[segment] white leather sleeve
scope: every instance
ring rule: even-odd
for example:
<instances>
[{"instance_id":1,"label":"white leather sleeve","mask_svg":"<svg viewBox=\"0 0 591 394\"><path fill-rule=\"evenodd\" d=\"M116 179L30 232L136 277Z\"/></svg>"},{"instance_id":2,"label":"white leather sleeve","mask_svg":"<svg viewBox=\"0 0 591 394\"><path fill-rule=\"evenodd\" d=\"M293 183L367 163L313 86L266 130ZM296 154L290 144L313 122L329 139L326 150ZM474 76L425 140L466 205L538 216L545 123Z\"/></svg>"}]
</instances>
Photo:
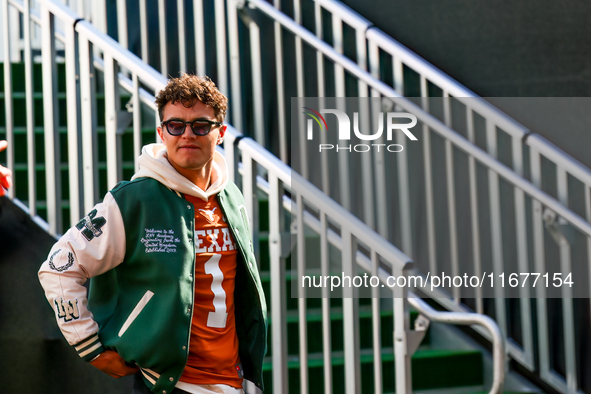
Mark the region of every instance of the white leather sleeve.
<instances>
[{"instance_id":1,"label":"white leather sleeve","mask_svg":"<svg viewBox=\"0 0 591 394\"><path fill-rule=\"evenodd\" d=\"M46 298L54 310L58 325L69 344L75 346L82 359L89 360L104 350L98 339L98 326L87 306L87 290L84 284L90 278L101 274L119 265L125 256L125 230L120 210L112 195L108 192L102 203L97 204L90 213L75 226L68 230L52 248L47 259L42 265L39 271L39 279L45 291Z\"/></svg>"}]
</instances>

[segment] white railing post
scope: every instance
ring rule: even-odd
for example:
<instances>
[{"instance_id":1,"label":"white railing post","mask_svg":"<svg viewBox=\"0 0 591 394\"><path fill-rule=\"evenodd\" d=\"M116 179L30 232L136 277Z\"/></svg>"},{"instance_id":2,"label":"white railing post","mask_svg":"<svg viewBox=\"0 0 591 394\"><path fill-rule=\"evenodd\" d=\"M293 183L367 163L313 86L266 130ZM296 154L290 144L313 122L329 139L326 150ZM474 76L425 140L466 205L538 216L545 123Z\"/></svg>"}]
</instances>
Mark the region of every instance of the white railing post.
<instances>
[{"instance_id":1,"label":"white railing post","mask_svg":"<svg viewBox=\"0 0 591 394\"><path fill-rule=\"evenodd\" d=\"M30 215L34 217L37 213L36 203L37 199L36 195L37 191L36 160L35 155L36 151L35 128L34 98L33 87L33 65L31 41L31 30L32 26L31 21L31 0L24 0L24 22L23 26L24 32L24 43L25 79L26 122L27 138L27 166L29 191L28 196Z\"/></svg>"},{"instance_id":2,"label":"white railing post","mask_svg":"<svg viewBox=\"0 0 591 394\"><path fill-rule=\"evenodd\" d=\"M226 13L225 0L214 0L215 16L216 39L217 81L217 85L219 89L224 95L228 96L230 90L227 73L227 54L226 31Z\"/></svg>"},{"instance_id":3,"label":"white railing post","mask_svg":"<svg viewBox=\"0 0 591 394\"><path fill-rule=\"evenodd\" d=\"M273 367L272 371L273 381L273 391L277 393L288 393L287 347L286 306L285 283L285 260L281 255L281 237L283 210L283 192L281 183L275 174L269 173L269 208L270 272L271 280L270 284L271 290L271 320L272 350Z\"/></svg>"},{"instance_id":4,"label":"white railing post","mask_svg":"<svg viewBox=\"0 0 591 394\"><path fill-rule=\"evenodd\" d=\"M237 0L229 0L228 3L228 49L230 60L231 94L230 101L231 112L228 114L233 126L244 131L244 126L242 118L241 76L240 57L240 41L238 33L238 8L239 4ZM216 11L216 27L218 25L217 9ZM223 19L218 22L223 24ZM218 55L218 62L220 59L220 55ZM222 50L218 48L218 51Z\"/></svg>"},{"instance_id":5,"label":"white railing post","mask_svg":"<svg viewBox=\"0 0 591 394\"><path fill-rule=\"evenodd\" d=\"M127 49L129 48L128 42L127 9L127 5L126 0L117 0L116 3L117 18L118 36L118 41L123 48Z\"/></svg>"},{"instance_id":6,"label":"white railing post","mask_svg":"<svg viewBox=\"0 0 591 394\"><path fill-rule=\"evenodd\" d=\"M11 46L11 40L9 18L9 7L8 0L2 0L2 12L3 46L4 68L3 72L4 76L4 97L5 117L6 139L8 143L7 156L7 168L14 168L14 159L15 155L14 150L14 128L13 105L12 67L12 62L10 54ZM8 190L8 195L12 200L15 196L15 191L17 184L13 176L13 187Z\"/></svg>"},{"instance_id":7,"label":"white railing post","mask_svg":"<svg viewBox=\"0 0 591 394\"><path fill-rule=\"evenodd\" d=\"M394 316L394 343L396 394L408 394L412 393L412 382L411 355L408 351L408 343L407 334L410 330L410 320L408 300L408 291L407 287L399 287L397 286L393 288ZM398 268L394 268L392 274L396 278L402 277L407 278L406 271Z\"/></svg>"},{"instance_id":8,"label":"white railing post","mask_svg":"<svg viewBox=\"0 0 591 394\"><path fill-rule=\"evenodd\" d=\"M98 199L98 167L97 162L98 158L97 151L97 121L95 97L96 97L95 86L95 72L93 60L93 50L92 45L85 34L79 33L80 74L81 110L82 138L82 158L83 164L84 204L84 212L88 213L96 203Z\"/></svg>"},{"instance_id":9,"label":"white railing post","mask_svg":"<svg viewBox=\"0 0 591 394\"><path fill-rule=\"evenodd\" d=\"M159 30L160 56L160 73L168 77L168 46L167 42L166 21L166 13L165 0L158 0L158 18L159 22L158 26Z\"/></svg>"},{"instance_id":10,"label":"white railing post","mask_svg":"<svg viewBox=\"0 0 591 394\"><path fill-rule=\"evenodd\" d=\"M287 135L286 112L285 103L286 99L285 94L283 55L282 28L280 23L274 21L275 64L277 91L277 107L279 142L279 156L284 163L288 163L288 145L289 143ZM276 8L280 9L280 0L274 0L273 3Z\"/></svg>"},{"instance_id":11,"label":"white railing post","mask_svg":"<svg viewBox=\"0 0 591 394\"><path fill-rule=\"evenodd\" d=\"M331 334L331 325L330 304L329 291L327 286L322 286L322 327L323 349L324 394L332 394L332 357ZM326 278L330 273L329 248L327 232L328 230L327 216L324 212L320 212L320 249L321 275Z\"/></svg>"},{"instance_id":12,"label":"white railing post","mask_svg":"<svg viewBox=\"0 0 591 394\"><path fill-rule=\"evenodd\" d=\"M55 23L54 16L43 2L41 13L42 22L43 62L42 66L43 82L43 91L45 150L47 219L50 234L55 235L61 232L62 227L61 200L60 142L58 125L57 96L57 76L55 40Z\"/></svg>"},{"instance_id":13,"label":"white railing post","mask_svg":"<svg viewBox=\"0 0 591 394\"><path fill-rule=\"evenodd\" d=\"M118 81L118 65L109 53L104 53L104 76L105 98L105 124L107 163L107 185L108 189L112 188L121 180L122 176L120 162L120 144L118 144L118 116L120 104L118 90L119 86Z\"/></svg>"},{"instance_id":14,"label":"white railing post","mask_svg":"<svg viewBox=\"0 0 591 394\"><path fill-rule=\"evenodd\" d=\"M177 17L179 48L179 57L180 75L181 75L187 72L187 53L186 34L185 9L184 0L177 0Z\"/></svg>"},{"instance_id":15,"label":"white railing post","mask_svg":"<svg viewBox=\"0 0 591 394\"><path fill-rule=\"evenodd\" d=\"M135 172L139 170L139 157L141 153L142 143L142 113L141 108L139 78L136 72L132 75L133 89L132 93L133 105L133 124L134 168Z\"/></svg>"},{"instance_id":16,"label":"white railing post","mask_svg":"<svg viewBox=\"0 0 591 394\"><path fill-rule=\"evenodd\" d=\"M67 113L68 158L69 190L70 216L70 226L74 226L78 220L82 217L80 188L79 137L79 99L78 90L79 76L77 68L76 47L76 33L73 26L65 26L66 44L66 84L67 104L70 109Z\"/></svg>"},{"instance_id":17,"label":"white railing post","mask_svg":"<svg viewBox=\"0 0 591 394\"><path fill-rule=\"evenodd\" d=\"M347 284L343 283L343 321L345 368L345 390L346 394L356 394L361 392L361 376L360 355L359 332L359 316L357 292L352 283ZM357 273L355 258L354 257L356 253L355 241L349 228L341 227L341 235L343 246L341 252L343 275L352 279Z\"/></svg>"},{"instance_id":18,"label":"white railing post","mask_svg":"<svg viewBox=\"0 0 591 394\"><path fill-rule=\"evenodd\" d=\"M305 289L302 283L298 282L298 288L297 292L298 300L298 316L299 320L298 324L299 338L300 378L300 394L308 394L308 360L307 321L306 306L307 302ZM305 237L304 214L305 210L304 201L301 194L296 195L297 211L296 219L297 231L297 278L303 278L306 273L306 244Z\"/></svg>"}]
</instances>

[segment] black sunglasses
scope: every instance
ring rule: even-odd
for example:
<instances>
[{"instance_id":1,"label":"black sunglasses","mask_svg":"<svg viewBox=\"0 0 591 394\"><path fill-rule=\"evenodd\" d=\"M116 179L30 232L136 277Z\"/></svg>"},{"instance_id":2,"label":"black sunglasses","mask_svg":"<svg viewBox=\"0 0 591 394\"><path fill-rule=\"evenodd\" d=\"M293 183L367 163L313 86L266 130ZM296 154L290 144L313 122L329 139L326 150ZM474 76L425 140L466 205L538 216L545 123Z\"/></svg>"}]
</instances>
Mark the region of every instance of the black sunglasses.
<instances>
[{"instance_id":1,"label":"black sunglasses","mask_svg":"<svg viewBox=\"0 0 591 394\"><path fill-rule=\"evenodd\" d=\"M183 134L186 128L186 125L190 125L193 133L198 136L205 136L210 132L212 125L221 126L222 124L221 122L217 122L204 119L198 119L193 121L169 120L162 122L161 125L165 127L169 134L175 136L179 136Z\"/></svg>"}]
</instances>

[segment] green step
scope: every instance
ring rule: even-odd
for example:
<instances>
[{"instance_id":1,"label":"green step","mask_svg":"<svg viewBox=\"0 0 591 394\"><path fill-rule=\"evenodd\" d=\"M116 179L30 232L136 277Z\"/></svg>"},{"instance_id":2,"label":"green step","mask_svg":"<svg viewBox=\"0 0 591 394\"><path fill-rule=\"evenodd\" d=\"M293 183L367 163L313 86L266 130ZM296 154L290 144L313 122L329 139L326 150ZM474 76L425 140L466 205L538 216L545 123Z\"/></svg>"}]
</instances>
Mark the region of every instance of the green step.
<instances>
[{"instance_id":1,"label":"green step","mask_svg":"<svg viewBox=\"0 0 591 394\"><path fill-rule=\"evenodd\" d=\"M412 382L414 390L423 390L469 386L482 386L484 378L482 354L475 350L446 350L420 349L412 356ZM323 392L323 368L324 362L322 353L308 353L309 381L314 383L310 385L310 394ZM360 353L362 393L373 392L373 349L364 349ZM381 349L384 391L393 391L395 386L394 355L392 349ZM331 359L333 370L333 392L344 392L344 357L343 352L333 352ZM290 373L290 387L295 393L299 388L299 374L300 362L298 356L289 356L288 361L288 369ZM266 393L272 391L272 361L269 357L264 359L263 370L265 374L264 380L267 388Z\"/></svg>"}]
</instances>

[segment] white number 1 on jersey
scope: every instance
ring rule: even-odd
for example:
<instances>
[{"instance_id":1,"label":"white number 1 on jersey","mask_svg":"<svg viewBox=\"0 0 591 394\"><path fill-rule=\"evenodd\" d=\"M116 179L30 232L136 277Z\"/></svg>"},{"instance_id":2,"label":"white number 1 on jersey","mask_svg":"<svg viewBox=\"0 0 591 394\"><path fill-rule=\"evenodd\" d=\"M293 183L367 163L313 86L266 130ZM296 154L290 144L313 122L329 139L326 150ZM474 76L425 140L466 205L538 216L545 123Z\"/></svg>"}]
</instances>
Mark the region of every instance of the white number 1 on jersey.
<instances>
[{"instance_id":1,"label":"white number 1 on jersey","mask_svg":"<svg viewBox=\"0 0 591 394\"><path fill-rule=\"evenodd\" d=\"M222 286L223 278L224 280L223 273L220 268L219 263L221 258L221 254L215 254L204 264L205 273L212 275L213 279L211 289L214 294L213 304L216 312L209 312L207 324L208 327L221 328L225 328L228 314L226 304L226 294Z\"/></svg>"}]
</instances>

